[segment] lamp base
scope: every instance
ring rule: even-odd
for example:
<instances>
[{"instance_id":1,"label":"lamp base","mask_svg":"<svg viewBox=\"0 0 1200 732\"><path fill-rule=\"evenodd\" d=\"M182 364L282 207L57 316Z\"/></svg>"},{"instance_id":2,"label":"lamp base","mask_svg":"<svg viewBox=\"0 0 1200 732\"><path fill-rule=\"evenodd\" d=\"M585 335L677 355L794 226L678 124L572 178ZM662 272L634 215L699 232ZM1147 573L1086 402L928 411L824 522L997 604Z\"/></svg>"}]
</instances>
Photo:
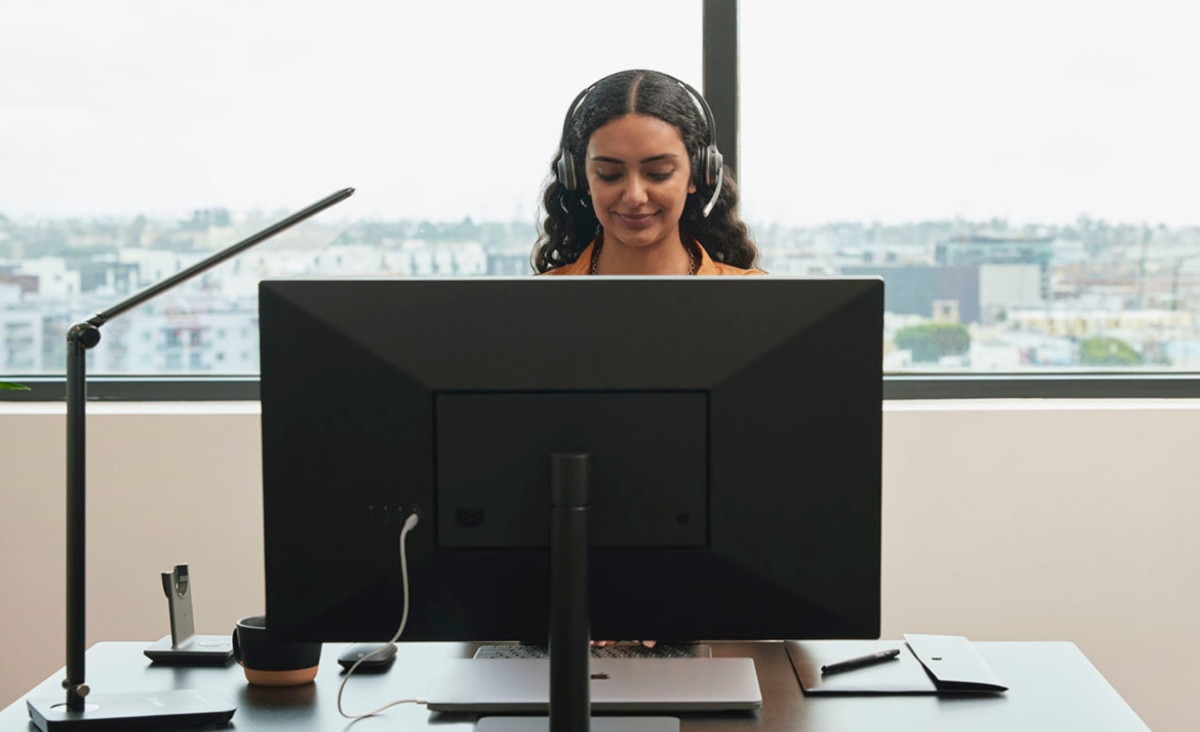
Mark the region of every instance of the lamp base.
<instances>
[{"instance_id":1,"label":"lamp base","mask_svg":"<svg viewBox=\"0 0 1200 732\"><path fill-rule=\"evenodd\" d=\"M70 711L64 701L34 700L26 701L31 721L41 732L59 732L67 730L139 730L190 727L220 726L229 722L237 708L219 696L208 691L190 690L171 690L160 692L146 692L99 695L89 695L85 700L85 708L81 711Z\"/></svg>"}]
</instances>

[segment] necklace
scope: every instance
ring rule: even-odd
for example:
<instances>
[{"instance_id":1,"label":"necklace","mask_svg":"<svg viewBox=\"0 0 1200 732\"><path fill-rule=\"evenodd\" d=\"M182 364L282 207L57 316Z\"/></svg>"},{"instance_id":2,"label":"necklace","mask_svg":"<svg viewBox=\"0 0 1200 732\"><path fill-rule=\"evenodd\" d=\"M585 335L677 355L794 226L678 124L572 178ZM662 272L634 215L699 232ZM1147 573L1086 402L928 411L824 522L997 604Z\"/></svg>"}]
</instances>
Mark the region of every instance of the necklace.
<instances>
[{"instance_id":1,"label":"necklace","mask_svg":"<svg viewBox=\"0 0 1200 732\"><path fill-rule=\"evenodd\" d=\"M603 246L603 239L598 237L595 243L590 261L589 275L597 275L597 269L599 257ZM697 262L695 254L690 246L684 246L688 256L689 265L687 273L688 277L696 274Z\"/></svg>"}]
</instances>

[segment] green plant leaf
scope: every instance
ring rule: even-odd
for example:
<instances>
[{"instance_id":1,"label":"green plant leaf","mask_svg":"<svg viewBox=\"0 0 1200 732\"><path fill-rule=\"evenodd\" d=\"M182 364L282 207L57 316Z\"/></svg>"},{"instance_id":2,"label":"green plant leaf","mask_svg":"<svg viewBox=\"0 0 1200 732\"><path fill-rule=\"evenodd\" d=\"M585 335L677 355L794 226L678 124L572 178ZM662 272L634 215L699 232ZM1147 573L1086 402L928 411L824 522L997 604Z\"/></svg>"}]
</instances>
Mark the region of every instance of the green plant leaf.
<instances>
[{"instance_id":1,"label":"green plant leaf","mask_svg":"<svg viewBox=\"0 0 1200 732\"><path fill-rule=\"evenodd\" d=\"M12 383L0 381L0 390L24 390L26 391L30 390L29 387L19 384Z\"/></svg>"}]
</instances>

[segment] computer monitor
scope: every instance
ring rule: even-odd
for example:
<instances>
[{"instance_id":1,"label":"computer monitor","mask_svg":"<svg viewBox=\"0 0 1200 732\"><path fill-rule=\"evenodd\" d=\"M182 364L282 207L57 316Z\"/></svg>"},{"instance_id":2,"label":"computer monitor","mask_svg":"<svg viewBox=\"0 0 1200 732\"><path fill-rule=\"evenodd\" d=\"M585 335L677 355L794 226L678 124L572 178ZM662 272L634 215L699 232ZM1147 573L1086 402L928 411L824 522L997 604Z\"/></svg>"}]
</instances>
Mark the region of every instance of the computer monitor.
<instances>
[{"instance_id":1,"label":"computer monitor","mask_svg":"<svg viewBox=\"0 0 1200 732\"><path fill-rule=\"evenodd\" d=\"M736 278L667 277L276 280L260 284L261 381L266 607L272 632L284 638L330 641L387 641L397 629L403 608L398 540L404 519L415 510L420 522L406 537L411 606L403 641L546 641L550 603L548 541L551 452L580 450L591 456L590 597L592 638L688 640L879 637L883 282L877 279L807 279L773 276Z\"/></svg>"}]
</instances>

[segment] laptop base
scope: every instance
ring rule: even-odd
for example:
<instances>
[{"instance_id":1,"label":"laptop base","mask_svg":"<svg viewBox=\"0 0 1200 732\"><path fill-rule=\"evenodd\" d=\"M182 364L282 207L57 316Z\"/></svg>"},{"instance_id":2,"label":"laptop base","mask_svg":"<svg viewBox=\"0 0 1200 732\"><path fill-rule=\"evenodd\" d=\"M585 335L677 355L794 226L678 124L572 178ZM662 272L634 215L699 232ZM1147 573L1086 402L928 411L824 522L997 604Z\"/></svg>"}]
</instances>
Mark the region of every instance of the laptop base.
<instances>
[{"instance_id":1,"label":"laptop base","mask_svg":"<svg viewBox=\"0 0 1200 732\"><path fill-rule=\"evenodd\" d=\"M590 732L680 732L680 722L676 717L591 717L589 726ZM549 732L549 717L512 717L492 716L480 718L475 727L475 732Z\"/></svg>"},{"instance_id":2,"label":"laptop base","mask_svg":"<svg viewBox=\"0 0 1200 732\"><path fill-rule=\"evenodd\" d=\"M591 710L595 714L672 714L691 712L753 710L761 707L762 699L753 660L749 658L643 659L592 659L589 665ZM549 705L549 662L543 659L452 659L444 662L441 673L427 697L429 711L492 714L545 715Z\"/></svg>"}]
</instances>

